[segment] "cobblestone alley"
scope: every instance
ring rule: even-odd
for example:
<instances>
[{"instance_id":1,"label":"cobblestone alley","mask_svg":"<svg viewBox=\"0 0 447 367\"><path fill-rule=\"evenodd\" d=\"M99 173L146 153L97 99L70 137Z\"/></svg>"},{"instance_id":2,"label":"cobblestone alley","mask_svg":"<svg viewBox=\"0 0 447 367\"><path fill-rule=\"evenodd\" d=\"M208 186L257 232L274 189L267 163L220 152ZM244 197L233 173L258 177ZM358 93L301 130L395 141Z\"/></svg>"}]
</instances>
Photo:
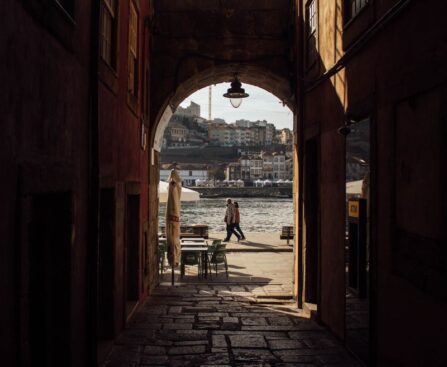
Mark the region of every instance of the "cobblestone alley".
<instances>
[{"instance_id":1,"label":"cobblestone alley","mask_svg":"<svg viewBox=\"0 0 447 367\"><path fill-rule=\"evenodd\" d=\"M158 287L142 308L135 314L124 333L120 336L103 367L164 366L340 366L354 366L358 365L346 352L341 344L319 325L299 313L293 302L284 299L259 297L261 287L255 284L245 285L224 285L193 284L172 287L167 285Z\"/></svg>"}]
</instances>

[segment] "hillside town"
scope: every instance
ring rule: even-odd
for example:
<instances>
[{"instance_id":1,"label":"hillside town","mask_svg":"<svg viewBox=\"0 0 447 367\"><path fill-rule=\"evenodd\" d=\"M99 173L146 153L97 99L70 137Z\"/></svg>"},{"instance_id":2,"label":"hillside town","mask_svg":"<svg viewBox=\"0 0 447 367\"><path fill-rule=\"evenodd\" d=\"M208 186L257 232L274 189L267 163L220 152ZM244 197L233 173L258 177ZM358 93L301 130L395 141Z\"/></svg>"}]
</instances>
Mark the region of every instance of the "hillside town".
<instances>
[{"instance_id":1,"label":"hillside town","mask_svg":"<svg viewBox=\"0 0 447 367\"><path fill-rule=\"evenodd\" d=\"M215 118L211 121L200 116L200 105L192 101L188 107L178 107L170 120L164 135L161 156L160 180L165 180L169 175L173 163L179 171L185 186L222 186L241 185L246 186L283 184L292 180L293 176L293 167L292 148L293 134L291 130L286 128L280 130L276 129L275 125L264 120L252 121L240 119L230 124L220 118Z\"/></svg>"}]
</instances>

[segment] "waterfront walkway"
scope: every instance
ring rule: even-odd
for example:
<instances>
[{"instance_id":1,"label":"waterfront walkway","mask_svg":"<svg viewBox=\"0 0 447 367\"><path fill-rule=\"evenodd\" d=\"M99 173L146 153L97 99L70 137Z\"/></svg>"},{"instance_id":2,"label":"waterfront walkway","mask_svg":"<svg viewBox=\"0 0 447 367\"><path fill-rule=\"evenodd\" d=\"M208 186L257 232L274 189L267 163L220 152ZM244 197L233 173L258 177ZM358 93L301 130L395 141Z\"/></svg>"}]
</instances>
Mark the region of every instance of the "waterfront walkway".
<instances>
[{"instance_id":1,"label":"waterfront walkway","mask_svg":"<svg viewBox=\"0 0 447 367\"><path fill-rule=\"evenodd\" d=\"M134 315L127 328L117 340L103 367L170 366L215 367L238 366L242 367L295 366L357 366L356 362L349 356L341 344L326 330L297 309L291 294L292 288L292 251L283 251L285 241L279 241L279 235L247 233L248 243L229 242L228 246L229 279L221 269L216 279L197 279L197 267L189 267L184 278L180 280L177 272L175 286L170 285L170 272L165 273L163 281ZM210 234L215 238L222 238L221 234ZM253 251L252 247L259 247L260 251ZM244 248L252 250L243 252Z\"/></svg>"},{"instance_id":2,"label":"waterfront walkway","mask_svg":"<svg viewBox=\"0 0 447 367\"><path fill-rule=\"evenodd\" d=\"M272 233L266 232L244 232L247 239L239 242L233 235L230 242L227 242L227 247L228 251L243 252L248 252L252 251L257 252L261 252L265 251L270 252L293 252L293 240L289 240L289 245L287 245L287 240L281 240L280 237L281 232L276 232ZM208 234L210 239L224 239L227 232L220 232L218 233L212 232Z\"/></svg>"},{"instance_id":3,"label":"waterfront walkway","mask_svg":"<svg viewBox=\"0 0 447 367\"><path fill-rule=\"evenodd\" d=\"M228 279L226 276L224 267L221 264L218 268L218 273L217 278L213 269L212 277L200 278L197 275L197 266L192 266L186 267L185 277L181 278L179 269L175 269L174 284L178 285L187 284L205 284L209 283L214 284L256 284L259 286L257 292L268 295L292 295L293 251L292 246L287 246L286 241L279 239L279 233L260 233L251 232L245 233L247 240L239 242L235 239L227 243ZM171 285L171 269L166 266L161 282L162 285ZM209 240L224 238L225 233L209 233Z\"/></svg>"}]
</instances>

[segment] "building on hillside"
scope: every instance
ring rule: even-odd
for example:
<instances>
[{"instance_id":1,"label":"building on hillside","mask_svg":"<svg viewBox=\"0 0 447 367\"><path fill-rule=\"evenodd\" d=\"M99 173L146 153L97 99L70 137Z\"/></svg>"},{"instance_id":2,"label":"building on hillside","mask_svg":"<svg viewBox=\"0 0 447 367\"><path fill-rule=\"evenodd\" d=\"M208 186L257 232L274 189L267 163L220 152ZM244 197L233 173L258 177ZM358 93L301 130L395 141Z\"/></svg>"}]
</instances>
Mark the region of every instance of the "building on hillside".
<instances>
[{"instance_id":1,"label":"building on hillside","mask_svg":"<svg viewBox=\"0 0 447 367\"><path fill-rule=\"evenodd\" d=\"M262 158L258 155L259 156L254 156L250 158L249 162L250 172L250 180L253 181L257 179L263 178L263 162Z\"/></svg>"},{"instance_id":2,"label":"building on hillside","mask_svg":"<svg viewBox=\"0 0 447 367\"><path fill-rule=\"evenodd\" d=\"M226 125L226 121L224 119L220 118L214 118L212 122L214 125L218 125L218 126L222 125Z\"/></svg>"},{"instance_id":3,"label":"building on hillside","mask_svg":"<svg viewBox=\"0 0 447 367\"><path fill-rule=\"evenodd\" d=\"M201 106L195 102L191 101L189 106L187 107L183 107L179 106L176 110L175 113L179 115L183 116L200 117L201 110Z\"/></svg>"},{"instance_id":4,"label":"building on hillside","mask_svg":"<svg viewBox=\"0 0 447 367\"><path fill-rule=\"evenodd\" d=\"M286 170L285 179L288 180L292 181L293 179L293 167L294 161L293 163L293 158L288 158L286 155L285 168Z\"/></svg>"},{"instance_id":5,"label":"building on hillside","mask_svg":"<svg viewBox=\"0 0 447 367\"><path fill-rule=\"evenodd\" d=\"M175 122L170 122L166 130L165 134L167 138L168 144L170 146L185 146L189 132L187 128L182 124Z\"/></svg>"},{"instance_id":6,"label":"building on hillside","mask_svg":"<svg viewBox=\"0 0 447 367\"><path fill-rule=\"evenodd\" d=\"M250 160L248 155L242 155L240 159L239 160L241 167L240 166L241 172L241 179L245 181L250 181Z\"/></svg>"},{"instance_id":7,"label":"building on hillside","mask_svg":"<svg viewBox=\"0 0 447 367\"><path fill-rule=\"evenodd\" d=\"M266 152L262 152L261 155L263 162L263 178L268 179L273 179L273 155L270 153Z\"/></svg>"},{"instance_id":8,"label":"building on hillside","mask_svg":"<svg viewBox=\"0 0 447 367\"><path fill-rule=\"evenodd\" d=\"M208 136L210 143L210 144L220 146L228 146L231 139L230 131L224 126L219 126L211 124L209 124L208 131Z\"/></svg>"},{"instance_id":9,"label":"building on hillside","mask_svg":"<svg viewBox=\"0 0 447 367\"><path fill-rule=\"evenodd\" d=\"M265 127L257 126L253 126L249 128L249 129L251 133L251 145L256 146L263 146L265 145L266 131Z\"/></svg>"},{"instance_id":10,"label":"building on hillside","mask_svg":"<svg viewBox=\"0 0 447 367\"><path fill-rule=\"evenodd\" d=\"M285 179L289 177L287 177L286 164L286 158L285 154L281 153L276 153L276 152L272 154L273 156L273 172L272 170L274 180Z\"/></svg>"},{"instance_id":11,"label":"building on hillside","mask_svg":"<svg viewBox=\"0 0 447 367\"><path fill-rule=\"evenodd\" d=\"M285 128L280 131L280 143L286 145L291 145L293 141L293 134L291 130L287 128Z\"/></svg>"},{"instance_id":12,"label":"building on hillside","mask_svg":"<svg viewBox=\"0 0 447 367\"><path fill-rule=\"evenodd\" d=\"M243 127L247 128L251 127L252 122L248 120L242 119L238 120L236 120L234 124L239 127Z\"/></svg>"},{"instance_id":13,"label":"building on hillside","mask_svg":"<svg viewBox=\"0 0 447 367\"><path fill-rule=\"evenodd\" d=\"M233 124L222 124L218 125L214 124L209 124L208 129L208 134L211 144L223 146L269 146L277 142L277 132L274 124L268 123L265 120L259 121L238 120Z\"/></svg>"},{"instance_id":14,"label":"building on hillside","mask_svg":"<svg viewBox=\"0 0 447 367\"><path fill-rule=\"evenodd\" d=\"M228 180L234 180L241 179L245 181L254 181L257 179L269 179L273 181L282 180L293 180L293 159L287 154L279 153L262 152L250 155L242 155L237 162L229 163L226 169L226 176Z\"/></svg>"},{"instance_id":15,"label":"building on hillside","mask_svg":"<svg viewBox=\"0 0 447 367\"><path fill-rule=\"evenodd\" d=\"M274 142L276 134L276 129L273 123L267 123L265 127L265 140L264 145L272 145Z\"/></svg>"},{"instance_id":16,"label":"building on hillside","mask_svg":"<svg viewBox=\"0 0 447 367\"><path fill-rule=\"evenodd\" d=\"M204 136L204 137L208 137L208 131L209 121L206 119L202 117L194 117L194 121L197 125L198 129L197 128L197 133Z\"/></svg>"},{"instance_id":17,"label":"building on hillside","mask_svg":"<svg viewBox=\"0 0 447 367\"><path fill-rule=\"evenodd\" d=\"M241 163L239 162L231 162L233 163L229 163L225 171L225 176L227 180L237 180L242 179L241 170Z\"/></svg>"}]
</instances>

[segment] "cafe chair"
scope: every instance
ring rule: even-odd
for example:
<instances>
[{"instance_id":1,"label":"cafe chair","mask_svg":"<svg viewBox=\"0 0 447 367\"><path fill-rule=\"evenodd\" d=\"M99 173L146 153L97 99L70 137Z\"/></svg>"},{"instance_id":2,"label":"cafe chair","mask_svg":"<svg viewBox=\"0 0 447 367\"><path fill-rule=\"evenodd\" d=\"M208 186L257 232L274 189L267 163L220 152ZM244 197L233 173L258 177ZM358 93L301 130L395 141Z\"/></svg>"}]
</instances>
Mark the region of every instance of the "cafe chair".
<instances>
[{"instance_id":1,"label":"cafe chair","mask_svg":"<svg viewBox=\"0 0 447 367\"><path fill-rule=\"evenodd\" d=\"M207 252L207 260L209 271L210 276L212 279L211 262L212 256L214 252L218 245L221 245L222 241L223 240L213 240L211 244L212 245L209 245Z\"/></svg>"},{"instance_id":2,"label":"cafe chair","mask_svg":"<svg viewBox=\"0 0 447 367\"><path fill-rule=\"evenodd\" d=\"M212 253L211 257L209 261L210 267L210 275L211 273L211 266L214 266L215 272L217 278L218 271L217 273L218 267L218 265L224 265L225 267L227 280L228 278L228 267L226 255L226 244L224 244L220 243L219 245L218 243Z\"/></svg>"},{"instance_id":3,"label":"cafe chair","mask_svg":"<svg viewBox=\"0 0 447 367\"><path fill-rule=\"evenodd\" d=\"M158 260L159 274L162 275L163 275L164 270L164 266L166 258L167 246L166 242L160 242L158 246Z\"/></svg>"},{"instance_id":4,"label":"cafe chair","mask_svg":"<svg viewBox=\"0 0 447 367\"><path fill-rule=\"evenodd\" d=\"M185 274L185 266L193 266L197 265L198 267L198 277L200 277L201 273L201 254L197 252L192 252L184 251L186 252L182 252L181 259L181 277L182 279Z\"/></svg>"}]
</instances>

